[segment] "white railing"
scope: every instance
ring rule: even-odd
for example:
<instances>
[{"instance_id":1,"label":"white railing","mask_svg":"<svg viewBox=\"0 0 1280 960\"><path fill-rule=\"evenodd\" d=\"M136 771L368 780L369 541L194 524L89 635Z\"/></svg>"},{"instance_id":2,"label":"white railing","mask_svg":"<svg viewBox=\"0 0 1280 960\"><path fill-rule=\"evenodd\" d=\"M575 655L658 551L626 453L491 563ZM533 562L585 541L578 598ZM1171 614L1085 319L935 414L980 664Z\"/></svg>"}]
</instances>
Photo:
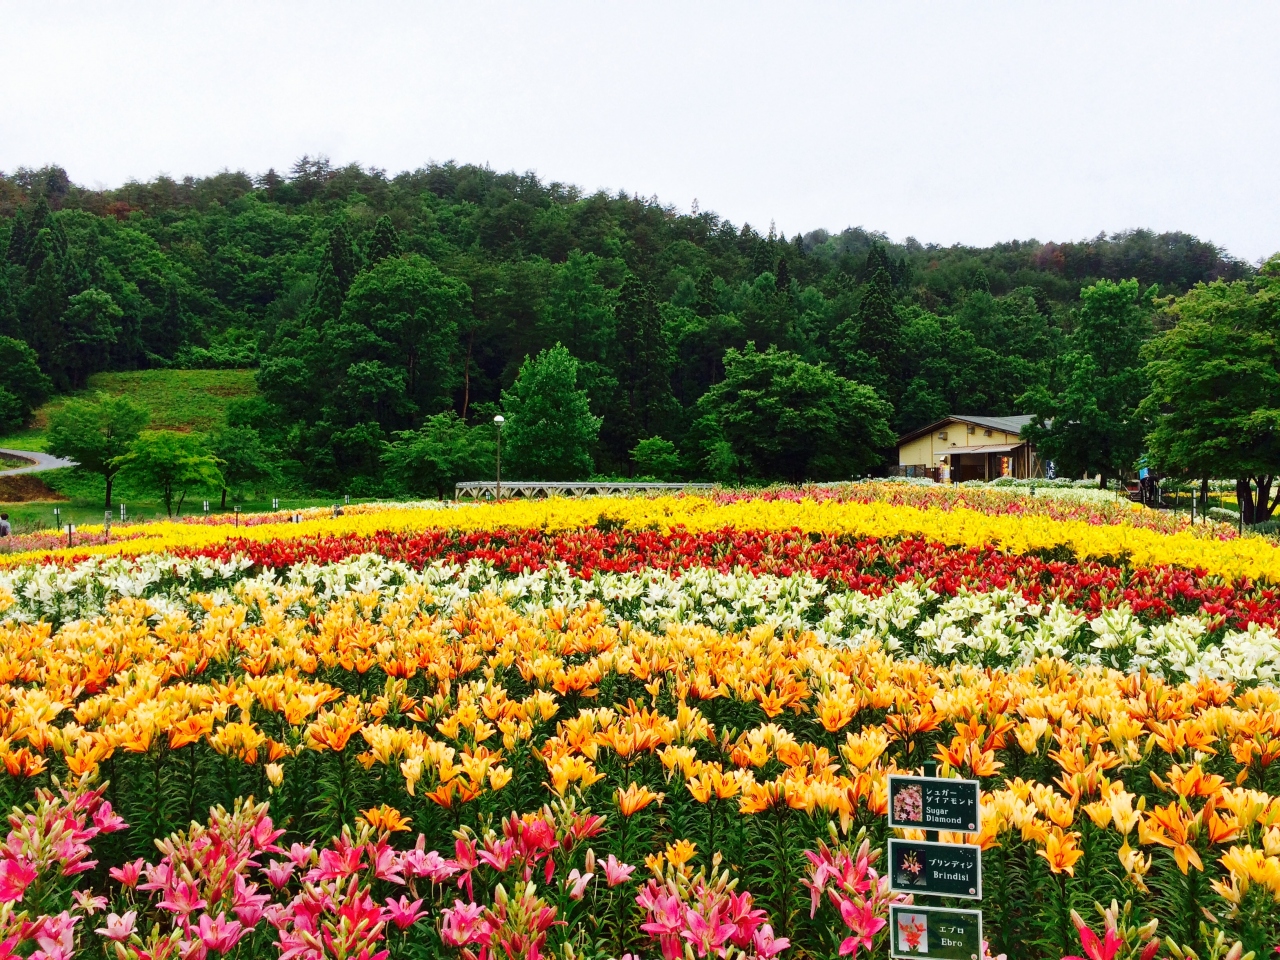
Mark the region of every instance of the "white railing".
<instances>
[{"instance_id":1,"label":"white railing","mask_svg":"<svg viewBox=\"0 0 1280 960\"><path fill-rule=\"evenodd\" d=\"M604 496L654 492L676 492L690 490L711 490L716 484L706 483L610 482L511 482L503 480L501 484L501 495L505 498L529 498L557 496ZM497 483L493 481L458 482L455 487L455 499L494 499L497 493Z\"/></svg>"}]
</instances>

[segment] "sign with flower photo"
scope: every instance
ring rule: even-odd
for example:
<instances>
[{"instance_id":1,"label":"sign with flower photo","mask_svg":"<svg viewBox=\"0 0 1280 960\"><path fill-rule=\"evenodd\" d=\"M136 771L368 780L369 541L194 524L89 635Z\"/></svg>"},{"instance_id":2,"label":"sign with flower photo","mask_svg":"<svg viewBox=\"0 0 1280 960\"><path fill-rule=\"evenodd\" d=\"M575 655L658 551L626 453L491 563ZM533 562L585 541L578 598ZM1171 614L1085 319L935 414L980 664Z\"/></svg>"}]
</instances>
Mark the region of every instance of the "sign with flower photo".
<instances>
[{"instance_id":1,"label":"sign with flower photo","mask_svg":"<svg viewBox=\"0 0 1280 960\"><path fill-rule=\"evenodd\" d=\"M890 906L890 956L894 958L929 958L933 960L982 960L982 911L919 906L910 904L895 904Z\"/></svg>"},{"instance_id":2,"label":"sign with flower photo","mask_svg":"<svg viewBox=\"0 0 1280 960\"><path fill-rule=\"evenodd\" d=\"M890 775L889 780L889 825L893 828L978 832L980 821L979 783L975 780Z\"/></svg>"},{"instance_id":3,"label":"sign with flower photo","mask_svg":"<svg viewBox=\"0 0 1280 960\"><path fill-rule=\"evenodd\" d=\"M888 843L890 890L897 893L949 896L981 900L981 849L977 845L940 843L889 838Z\"/></svg>"}]
</instances>

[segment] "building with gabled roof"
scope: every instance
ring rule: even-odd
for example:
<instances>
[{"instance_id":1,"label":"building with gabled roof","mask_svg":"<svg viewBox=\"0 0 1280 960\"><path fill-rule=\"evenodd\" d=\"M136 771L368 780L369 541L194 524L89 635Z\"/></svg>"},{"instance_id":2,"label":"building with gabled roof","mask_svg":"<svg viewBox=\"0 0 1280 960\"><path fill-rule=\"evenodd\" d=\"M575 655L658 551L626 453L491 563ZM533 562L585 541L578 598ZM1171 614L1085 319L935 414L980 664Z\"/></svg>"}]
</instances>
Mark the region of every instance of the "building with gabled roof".
<instances>
[{"instance_id":1,"label":"building with gabled roof","mask_svg":"<svg viewBox=\"0 0 1280 960\"><path fill-rule=\"evenodd\" d=\"M1038 476L1042 469L1031 443L1021 437L1021 431L1032 420L1031 416L985 416L956 414L904 434L898 440L898 474L909 476L927 476L937 480L990 480L1004 475L1023 478Z\"/></svg>"}]
</instances>

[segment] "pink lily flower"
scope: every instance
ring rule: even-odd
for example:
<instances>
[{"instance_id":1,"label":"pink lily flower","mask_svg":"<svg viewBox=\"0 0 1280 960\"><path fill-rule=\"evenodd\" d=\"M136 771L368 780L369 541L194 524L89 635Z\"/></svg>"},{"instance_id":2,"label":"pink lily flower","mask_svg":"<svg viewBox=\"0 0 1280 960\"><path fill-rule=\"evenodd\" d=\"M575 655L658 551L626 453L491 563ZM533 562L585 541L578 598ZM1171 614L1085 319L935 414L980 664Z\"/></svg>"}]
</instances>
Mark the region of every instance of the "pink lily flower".
<instances>
[{"instance_id":1,"label":"pink lily flower","mask_svg":"<svg viewBox=\"0 0 1280 960\"><path fill-rule=\"evenodd\" d=\"M370 846L371 858L375 878L403 885L406 882L402 873L400 857L397 851L384 842Z\"/></svg>"},{"instance_id":2,"label":"pink lily flower","mask_svg":"<svg viewBox=\"0 0 1280 960\"><path fill-rule=\"evenodd\" d=\"M570 899L575 901L581 900L589 883L593 879L594 874L590 872L584 874L580 874L579 870L574 868L570 873L566 879L566 886L569 890Z\"/></svg>"},{"instance_id":3,"label":"pink lily flower","mask_svg":"<svg viewBox=\"0 0 1280 960\"><path fill-rule=\"evenodd\" d=\"M392 898L386 899L386 908L384 912L384 918L394 924L399 930L406 930L429 912L422 908L423 900L419 899L410 903L407 897L402 895L398 902Z\"/></svg>"},{"instance_id":4,"label":"pink lily flower","mask_svg":"<svg viewBox=\"0 0 1280 960\"><path fill-rule=\"evenodd\" d=\"M161 908L185 917L198 910L204 909L207 905L206 901L198 895L198 891L193 883L185 880L175 885L169 892L167 897L157 905Z\"/></svg>"},{"instance_id":5,"label":"pink lily flower","mask_svg":"<svg viewBox=\"0 0 1280 960\"><path fill-rule=\"evenodd\" d=\"M295 865L300 866L306 865L311 859L315 850L315 844L304 845L297 843L293 843L289 851L289 858Z\"/></svg>"},{"instance_id":6,"label":"pink lily flower","mask_svg":"<svg viewBox=\"0 0 1280 960\"><path fill-rule=\"evenodd\" d=\"M771 925L766 923L756 931L752 941L755 954L763 960L767 960L779 954L790 946L790 940L785 937L775 937Z\"/></svg>"},{"instance_id":7,"label":"pink lily flower","mask_svg":"<svg viewBox=\"0 0 1280 960\"><path fill-rule=\"evenodd\" d=\"M280 862L272 859L267 867L263 869L263 874L271 885L278 890L283 889L289 882L295 868L294 862L290 861Z\"/></svg>"},{"instance_id":8,"label":"pink lily flower","mask_svg":"<svg viewBox=\"0 0 1280 960\"><path fill-rule=\"evenodd\" d=\"M127 863L117 868L110 868L108 872L109 876L121 883L124 888L129 889L136 887L146 864L144 859L140 858L132 862Z\"/></svg>"},{"instance_id":9,"label":"pink lily flower","mask_svg":"<svg viewBox=\"0 0 1280 960\"><path fill-rule=\"evenodd\" d=\"M10 857L0 858L0 902L21 902L28 886L36 879L37 871L35 867L24 859Z\"/></svg>"},{"instance_id":10,"label":"pink lily flower","mask_svg":"<svg viewBox=\"0 0 1280 960\"><path fill-rule=\"evenodd\" d=\"M465 885L469 899L474 899L472 873L478 865L475 842L460 838L455 841L455 860L461 872L457 884L459 890Z\"/></svg>"},{"instance_id":11,"label":"pink lily flower","mask_svg":"<svg viewBox=\"0 0 1280 960\"><path fill-rule=\"evenodd\" d=\"M71 916L66 910L55 916L43 918L42 922L37 924L31 935L36 941L38 948L31 956L31 960L71 960L75 952L74 929L80 918Z\"/></svg>"},{"instance_id":12,"label":"pink lily flower","mask_svg":"<svg viewBox=\"0 0 1280 960\"><path fill-rule=\"evenodd\" d=\"M98 928L95 932L110 940L117 942L127 940L134 932L136 926L137 910L127 911L123 916L112 913L107 916L105 928Z\"/></svg>"},{"instance_id":13,"label":"pink lily flower","mask_svg":"<svg viewBox=\"0 0 1280 960\"><path fill-rule=\"evenodd\" d=\"M1078 933L1085 953L1088 960L1113 960L1123 943L1117 931L1113 928L1108 927L1105 932L1105 938L1101 941L1096 934L1081 922L1077 927ZM1079 957L1066 957L1062 960L1084 960Z\"/></svg>"},{"instance_id":14,"label":"pink lily flower","mask_svg":"<svg viewBox=\"0 0 1280 960\"><path fill-rule=\"evenodd\" d=\"M99 832L106 834L116 832L127 828L128 824L117 814L113 810L109 801L103 801L99 807L93 812L92 820Z\"/></svg>"},{"instance_id":15,"label":"pink lily flower","mask_svg":"<svg viewBox=\"0 0 1280 960\"><path fill-rule=\"evenodd\" d=\"M219 913L216 919L211 919L207 913L199 918L198 930L201 943L208 949L220 953L226 953L233 949L248 931L239 921L233 920L228 921L224 913Z\"/></svg>"},{"instance_id":16,"label":"pink lily flower","mask_svg":"<svg viewBox=\"0 0 1280 960\"><path fill-rule=\"evenodd\" d=\"M839 955L846 956L856 952L859 946L869 951L872 947L873 937L888 923L885 918L875 916L874 909L871 904L856 905L853 900L846 899L840 902L841 918L854 934L842 942L839 949Z\"/></svg>"},{"instance_id":17,"label":"pink lily flower","mask_svg":"<svg viewBox=\"0 0 1280 960\"><path fill-rule=\"evenodd\" d=\"M91 916L105 909L107 905L107 898L100 896L95 896L87 891L76 890L71 893L77 907L87 916Z\"/></svg>"},{"instance_id":18,"label":"pink lily flower","mask_svg":"<svg viewBox=\"0 0 1280 960\"><path fill-rule=\"evenodd\" d=\"M479 852L478 857L479 862L487 864L499 872L505 872L515 858L517 852L516 841L510 838L499 841L485 843L485 848Z\"/></svg>"},{"instance_id":19,"label":"pink lily flower","mask_svg":"<svg viewBox=\"0 0 1280 960\"><path fill-rule=\"evenodd\" d=\"M235 874L232 908L238 919L246 928L251 929L257 926L261 919L265 908L270 899L270 895L257 893L258 886L247 882L242 874Z\"/></svg>"},{"instance_id":20,"label":"pink lily flower","mask_svg":"<svg viewBox=\"0 0 1280 960\"><path fill-rule=\"evenodd\" d=\"M480 938L488 933L488 923L482 919L483 908L474 902L466 904L455 898L454 907L443 909L441 935L444 942L452 946L462 946L480 942Z\"/></svg>"},{"instance_id":21,"label":"pink lily flower","mask_svg":"<svg viewBox=\"0 0 1280 960\"><path fill-rule=\"evenodd\" d=\"M629 880L636 867L617 860L614 855L610 853L605 864L605 876L608 887L613 888Z\"/></svg>"},{"instance_id":22,"label":"pink lily flower","mask_svg":"<svg viewBox=\"0 0 1280 960\"><path fill-rule=\"evenodd\" d=\"M402 854L401 864L407 876L428 878L434 883L441 883L459 872L460 866L454 861L441 857L437 851L431 851L424 854L420 849L414 848Z\"/></svg>"},{"instance_id":23,"label":"pink lily flower","mask_svg":"<svg viewBox=\"0 0 1280 960\"><path fill-rule=\"evenodd\" d=\"M363 846L346 845L339 840L330 848L320 851L318 866L309 872L306 879L310 882L339 879L344 879L358 872L362 868L364 850Z\"/></svg>"}]
</instances>

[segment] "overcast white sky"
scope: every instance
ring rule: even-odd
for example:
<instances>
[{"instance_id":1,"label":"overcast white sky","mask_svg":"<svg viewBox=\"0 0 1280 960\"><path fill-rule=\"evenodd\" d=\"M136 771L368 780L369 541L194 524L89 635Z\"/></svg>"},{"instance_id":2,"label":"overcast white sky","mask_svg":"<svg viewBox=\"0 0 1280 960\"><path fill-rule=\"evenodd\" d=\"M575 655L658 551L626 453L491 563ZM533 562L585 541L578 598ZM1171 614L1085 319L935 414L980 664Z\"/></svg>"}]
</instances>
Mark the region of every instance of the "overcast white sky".
<instances>
[{"instance_id":1,"label":"overcast white sky","mask_svg":"<svg viewBox=\"0 0 1280 960\"><path fill-rule=\"evenodd\" d=\"M858 225L925 242L986 244L1005 239L1078 239L1131 227L1191 231L1253 262L1280 249L1280 3L901 3L536 3L118 2L0 2L0 170L59 162L79 184L117 185L131 178L287 167L304 152L399 171L433 160L484 163L582 186L651 194L686 211L696 196L701 207L766 230L771 219L786 233Z\"/></svg>"}]
</instances>

